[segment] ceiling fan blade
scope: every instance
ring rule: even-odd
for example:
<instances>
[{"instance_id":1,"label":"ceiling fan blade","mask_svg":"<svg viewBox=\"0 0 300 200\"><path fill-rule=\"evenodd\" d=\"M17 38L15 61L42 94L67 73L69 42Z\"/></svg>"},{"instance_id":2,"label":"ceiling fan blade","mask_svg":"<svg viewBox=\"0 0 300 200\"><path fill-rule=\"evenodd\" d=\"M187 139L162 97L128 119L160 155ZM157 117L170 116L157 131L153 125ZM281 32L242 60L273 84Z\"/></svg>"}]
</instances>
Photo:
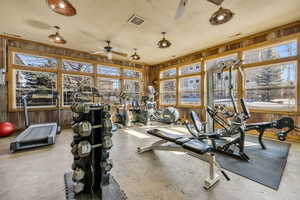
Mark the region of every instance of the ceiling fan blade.
<instances>
[{"instance_id":1,"label":"ceiling fan blade","mask_svg":"<svg viewBox=\"0 0 300 200\"><path fill-rule=\"evenodd\" d=\"M222 4L224 0L206 0L218 6Z\"/></svg>"},{"instance_id":2,"label":"ceiling fan blade","mask_svg":"<svg viewBox=\"0 0 300 200\"><path fill-rule=\"evenodd\" d=\"M108 52L107 54L107 58L110 60L112 60L112 52Z\"/></svg>"},{"instance_id":3,"label":"ceiling fan blade","mask_svg":"<svg viewBox=\"0 0 300 200\"><path fill-rule=\"evenodd\" d=\"M111 51L112 53L120 56L127 57L128 55L128 54L115 51Z\"/></svg>"},{"instance_id":4,"label":"ceiling fan blade","mask_svg":"<svg viewBox=\"0 0 300 200\"><path fill-rule=\"evenodd\" d=\"M176 20L180 19L183 15L185 11L186 5L187 7L188 0L180 0L180 2L176 12L175 19Z\"/></svg>"}]
</instances>

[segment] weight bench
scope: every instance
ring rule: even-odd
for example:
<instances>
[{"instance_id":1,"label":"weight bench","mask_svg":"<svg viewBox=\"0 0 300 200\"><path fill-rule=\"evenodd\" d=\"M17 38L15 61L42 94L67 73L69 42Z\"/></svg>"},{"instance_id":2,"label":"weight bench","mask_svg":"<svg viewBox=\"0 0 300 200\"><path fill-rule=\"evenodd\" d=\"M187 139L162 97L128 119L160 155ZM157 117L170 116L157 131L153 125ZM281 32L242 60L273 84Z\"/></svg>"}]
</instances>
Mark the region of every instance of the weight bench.
<instances>
[{"instance_id":1,"label":"weight bench","mask_svg":"<svg viewBox=\"0 0 300 200\"><path fill-rule=\"evenodd\" d=\"M211 151L212 150L211 146L205 143L194 138L183 135L179 135L170 133L157 129L153 129L146 132L149 134L160 138L162 139L147 147L142 148L138 147L138 153L142 153L153 150L170 151L183 152L202 160L208 162L210 167L210 173L208 178L204 182L204 188L207 189L211 188L214 185L220 180L220 175L216 171L216 166L228 181L230 180L229 178L221 168L217 162L214 155Z\"/></svg>"}]
</instances>

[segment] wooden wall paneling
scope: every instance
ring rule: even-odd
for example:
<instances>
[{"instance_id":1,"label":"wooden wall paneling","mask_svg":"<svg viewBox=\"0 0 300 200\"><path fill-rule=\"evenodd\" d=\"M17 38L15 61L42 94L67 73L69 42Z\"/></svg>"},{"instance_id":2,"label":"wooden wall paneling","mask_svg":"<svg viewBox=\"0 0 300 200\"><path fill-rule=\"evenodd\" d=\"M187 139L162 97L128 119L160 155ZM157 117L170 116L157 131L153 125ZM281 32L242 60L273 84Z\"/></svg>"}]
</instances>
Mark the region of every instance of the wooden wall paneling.
<instances>
[{"instance_id":1,"label":"wooden wall paneling","mask_svg":"<svg viewBox=\"0 0 300 200\"><path fill-rule=\"evenodd\" d=\"M297 109L297 112L300 113L300 34L297 39L298 43L297 44L297 62L298 60L297 65L297 83L296 87L297 87L296 93L297 93L296 99L297 107L296 105Z\"/></svg>"}]
</instances>

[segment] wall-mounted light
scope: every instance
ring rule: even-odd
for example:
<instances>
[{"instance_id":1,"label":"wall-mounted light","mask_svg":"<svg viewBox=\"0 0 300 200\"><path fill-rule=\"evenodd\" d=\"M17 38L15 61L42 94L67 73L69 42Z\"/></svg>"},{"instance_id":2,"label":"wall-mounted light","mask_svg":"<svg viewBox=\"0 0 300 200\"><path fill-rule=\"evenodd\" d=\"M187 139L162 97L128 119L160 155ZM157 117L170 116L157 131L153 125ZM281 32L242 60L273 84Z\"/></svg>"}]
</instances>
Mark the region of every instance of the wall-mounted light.
<instances>
[{"instance_id":1,"label":"wall-mounted light","mask_svg":"<svg viewBox=\"0 0 300 200\"><path fill-rule=\"evenodd\" d=\"M221 6L217 11L213 13L210 19L211 20L209 20L212 25L218 25L223 24L229 21L233 18L234 14L231 10L222 8Z\"/></svg>"},{"instance_id":2,"label":"wall-mounted light","mask_svg":"<svg viewBox=\"0 0 300 200\"><path fill-rule=\"evenodd\" d=\"M134 47L134 51L135 51L133 55L131 55L131 58L134 60L140 60L140 56L138 55L136 51L138 50L135 48Z\"/></svg>"},{"instance_id":3,"label":"wall-mounted light","mask_svg":"<svg viewBox=\"0 0 300 200\"><path fill-rule=\"evenodd\" d=\"M167 48L171 46L171 42L166 39L165 40L165 36L166 32L162 32L163 37L157 44L159 48Z\"/></svg>"},{"instance_id":4,"label":"wall-mounted light","mask_svg":"<svg viewBox=\"0 0 300 200\"><path fill-rule=\"evenodd\" d=\"M67 0L46 0L46 2L48 5L50 9L59 14L67 16L72 16L76 15L76 10L71 3Z\"/></svg>"},{"instance_id":5,"label":"wall-mounted light","mask_svg":"<svg viewBox=\"0 0 300 200\"><path fill-rule=\"evenodd\" d=\"M56 26L53 27L56 29L56 33L54 34L52 34L48 36L49 40L55 43L60 44L64 44L66 43L66 39L65 41L64 39L59 33L60 27Z\"/></svg>"}]
</instances>

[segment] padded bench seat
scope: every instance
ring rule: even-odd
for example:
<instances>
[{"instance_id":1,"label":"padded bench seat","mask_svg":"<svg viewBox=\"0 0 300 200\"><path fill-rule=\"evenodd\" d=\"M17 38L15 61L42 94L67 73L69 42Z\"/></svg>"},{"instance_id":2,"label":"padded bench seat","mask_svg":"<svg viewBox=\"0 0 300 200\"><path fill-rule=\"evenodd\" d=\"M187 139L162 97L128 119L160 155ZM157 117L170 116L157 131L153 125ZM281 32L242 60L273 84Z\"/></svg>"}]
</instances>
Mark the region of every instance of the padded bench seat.
<instances>
[{"instance_id":1,"label":"padded bench seat","mask_svg":"<svg viewBox=\"0 0 300 200\"><path fill-rule=\"evenodd\" d=\"M191 140L187 142L182 145L183 148L199 154L204 154L212 150L212 148L207 144L203 142L196 139L192 139L194 140Z\"/></svg>"},{"instance_id":2,"label":"padded bench seat","mask_svg":"<svg viewBox=\"0 0 300 200\"><path fill-rule=\"evenodd\" d=\"M211 147L207 144L203 142L196 139L192 139L184 135L180 135L168 133L164 131L162 131L158 129L153 129L146 132L149 133L151 135L158 137L167 141L173 142L177 144L182 146L183 148L196 153L200 154L204 154L210 151L211 149Z\"/></svg>"},{"instance_id":3,"label":"padded bench seat","mask_svg":"<svg viewBox=\"0 0 300 200\"><path fill-rule=\"evenodd\" d=\"M153 130L148 130L147 133L149 133L149 134L163 139L169 141L174 142L179 139L186 137L187 136L181 135L173 134L162 131L158 129L151 129Z\"/></svg>"}]
</instances>

